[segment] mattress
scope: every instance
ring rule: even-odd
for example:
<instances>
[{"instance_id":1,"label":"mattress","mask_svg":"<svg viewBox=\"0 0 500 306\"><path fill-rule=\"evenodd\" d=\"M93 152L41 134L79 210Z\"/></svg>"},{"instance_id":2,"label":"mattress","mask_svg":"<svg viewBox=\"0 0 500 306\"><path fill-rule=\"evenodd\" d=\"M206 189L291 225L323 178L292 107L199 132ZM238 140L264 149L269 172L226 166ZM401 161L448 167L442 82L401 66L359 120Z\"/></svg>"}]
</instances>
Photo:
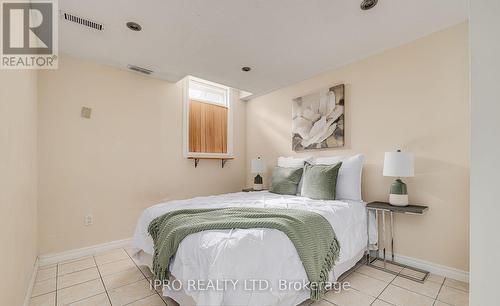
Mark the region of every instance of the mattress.
<instances>
[{"instance_id":1,"label":"mattress","mask_svg":"<svg viewBox=\"0 0 500 306\"><path fill-rule=\"evenodd\" d=\"M299 284L306 284L308 279L300 259L292 243L285 234L277 230L260 228L253 229L211 230L189 235L180 244L176 254L170 265L170 271L180 285L175 288L165 288L164 295L169 296L182 305L201 305L205 306L218 305L266 305L287 306L299 304L309 298L309 290ZM326 201L322 200L313 200L305 197L280 195L263 191L261 192L243 192L165 202L146 209L139 218L134 235L133 244L136 251L135 257L140 263L151 267L153 248L153 242L147 231L149 223L155 218L167 212L179 209L239 207L258 207L300 209L319 213L328 220L336 234L340 245L340 257L330 275L330 281L334 281L343 273L352 267L362 257L367 245L367 218L365 203L345 200ZM376 241L374 226L370 231L370 241Z\"/></svg>"}]
</instances>

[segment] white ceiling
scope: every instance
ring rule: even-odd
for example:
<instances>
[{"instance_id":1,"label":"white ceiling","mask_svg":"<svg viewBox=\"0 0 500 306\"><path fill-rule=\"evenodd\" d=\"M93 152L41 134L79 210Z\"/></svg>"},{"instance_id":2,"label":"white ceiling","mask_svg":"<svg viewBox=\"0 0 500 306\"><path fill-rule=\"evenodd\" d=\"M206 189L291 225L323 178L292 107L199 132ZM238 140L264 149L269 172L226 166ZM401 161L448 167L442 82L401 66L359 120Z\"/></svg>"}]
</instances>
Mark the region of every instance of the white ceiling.
<instances>
[{"instance_id":1,"label":"white ceiling","mask_svg":"<svg viewBox=\"0 0 500 306\"><path fill-rule=\"evenodd\" d=\"M389 48L397 46L467 19L467 0L379 0L379 4L371 11L360 11L360 0L121 0L59 0L60 9L104 24L104 32L95 31L60 19L60 49L63 53L104 63L123 68L130 64L141 66L155 71L155 76L170 81L177 81L189 74L251 92L258 95L286 86ZM142 32L132 32L124 26L127 21L136 21L143 26ZM241 71L241 66L251 66L253 71L245 73Z\"/></svg>"}]
</instances>

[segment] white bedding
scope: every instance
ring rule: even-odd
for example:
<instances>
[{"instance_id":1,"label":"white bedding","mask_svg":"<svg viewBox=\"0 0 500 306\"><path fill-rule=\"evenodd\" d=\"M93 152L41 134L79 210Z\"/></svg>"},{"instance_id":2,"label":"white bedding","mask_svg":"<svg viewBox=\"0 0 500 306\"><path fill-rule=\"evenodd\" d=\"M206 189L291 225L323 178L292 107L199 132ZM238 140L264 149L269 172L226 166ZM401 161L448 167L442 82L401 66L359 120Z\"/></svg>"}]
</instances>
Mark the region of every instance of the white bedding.
<instances>
[{"instance_id":1,"label":"white bedding","mask_svg":"<svg viewBox=\"0 0 500 306\"><path fill-rule=\"evenodd\" d=\"M307 282L307 277L299 257L293 245L286 235L280 231L271 229L235 229L206 231L190 235L181 242L170 268L173 276L184 284L182 294L166 290L163 294L174 297L186 294L197 305L280 305L284 306L297 305L309 297L308 289L296 290L283 290L279 288L278 280L297 281ZM151 254L153 254L153 242L147 231L148 224L155 218L167 212L178 209L196 208L249 207L267 207L301 209L319 213L329 221L336 234L340 244L340 257L330 276L331 281L336 280L338 276L354 265L366 248L367 240L365 203L352 201L324 201L295 196L285 196L262 191L263 192L235 193L167 202L150 207L143 212L136 227L133 243L144 263L151 267ZM235 291L232 284L228 286L229 290L188 290L189 280L218 280L220 285L222 280L240 280ZM272 289L260 290L246 290L243 286L243 282L253 280L267 280ZM377 237L370 237L371 241Z\"/></svg>"}]
</instances>

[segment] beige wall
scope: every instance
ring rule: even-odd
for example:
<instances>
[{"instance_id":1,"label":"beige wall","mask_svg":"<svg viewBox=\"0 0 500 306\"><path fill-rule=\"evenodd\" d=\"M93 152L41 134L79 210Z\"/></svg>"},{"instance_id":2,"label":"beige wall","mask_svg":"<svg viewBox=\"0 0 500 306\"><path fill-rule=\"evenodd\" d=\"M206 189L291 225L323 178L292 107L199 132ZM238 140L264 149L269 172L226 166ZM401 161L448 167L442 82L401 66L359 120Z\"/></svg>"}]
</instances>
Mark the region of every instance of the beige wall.
<instances>
[{"instance_id":1,"label":"beige wall","mask_svg":"<svg viewBox=\"0 0 500 306\"><path fill-rule=\"evenodd\" d=\"M131 237L140 213L146 208L166 198L173 199L237 191L244 185L245 157L245 102L235 103L235 160L229 161L223 170L219 161L202 161L195 170L193 161L184 159L182 155L182 86L133 73L85 61L63 56L56 71L41 71L39 76L39 246L41 254L63 251L109 241ZM92 118L88 120L80 117L81 106L92 107ZM83 225L85 214L94 214L94 225L87 227Z\"/></svg>"},{"instance_id":2,"label":"beige wall","mask_svg":"<svg viewBox=\"0 0 500 306\"><path fill-rule=\"evenodd\" d=\"M37 139L37 79L35 71L10 71L0 70L0 213L1 217L0 226L0 240L2 247L0 254L0 270L4 276L0 283L0 305L22 305L31 276L37 253L37 159L36 155Z\"/></svg>"},{"instance_id":3,"label":"beige wall","mask_svg":"<svg viewBox=\"0 0 500 306\"><path fill-rule=\"evenodd\" d=\"M279 155L294 155L291 149L291 100L320 88L342 83L346 84L346 148L341 150L313 151L306 153L319 156L358 153L364 153L366 157L363 179L363 200L386 200L391 178L382 177L384 152L399 148L416 153L416 177L407 179L411 202L430 206L429 212L424 217L408 216L396 216L396 253L468 271L469 191L469 157L468 52L468 24L461 24L410 43L341 68L252 100L247 104L247 159L261 156L266 159L269 174ZM247 168L247 184L251 183L251 176Z\"/></svg>"}]
</instances>

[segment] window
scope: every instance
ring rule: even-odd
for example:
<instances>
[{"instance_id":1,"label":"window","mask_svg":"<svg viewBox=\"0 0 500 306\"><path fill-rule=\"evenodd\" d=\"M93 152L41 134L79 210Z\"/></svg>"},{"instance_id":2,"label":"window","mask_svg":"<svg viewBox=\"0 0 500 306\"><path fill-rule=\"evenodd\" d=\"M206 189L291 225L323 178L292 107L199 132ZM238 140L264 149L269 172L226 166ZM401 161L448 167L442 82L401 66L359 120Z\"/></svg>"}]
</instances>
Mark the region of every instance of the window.
<instances>
[{"instance_id":1,"label":"window","mask_svg":"<svg viewBox=\"0 0 500 306\"><path fill-rule=\"evenodd\" d=\"M232 131L231 88L215 83L188 76L184 81L184 149L185 157L214 158L232 157Z\"/></svg>"}]
</instances>

